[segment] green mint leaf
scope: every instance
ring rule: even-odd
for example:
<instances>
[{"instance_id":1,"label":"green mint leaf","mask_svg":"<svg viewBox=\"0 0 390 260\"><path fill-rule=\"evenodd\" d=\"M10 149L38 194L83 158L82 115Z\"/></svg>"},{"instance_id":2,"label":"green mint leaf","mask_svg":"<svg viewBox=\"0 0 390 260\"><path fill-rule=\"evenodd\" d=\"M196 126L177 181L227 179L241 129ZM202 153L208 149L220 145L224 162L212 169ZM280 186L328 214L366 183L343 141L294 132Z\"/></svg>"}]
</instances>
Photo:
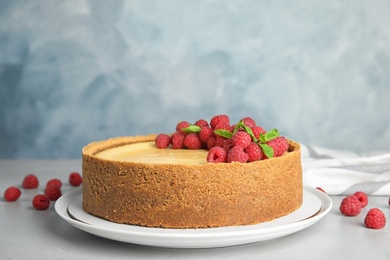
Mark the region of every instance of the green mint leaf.
<instances>
[{"instance_id":1,"label":"green mint leaf","mask_svg":"<svg viewBox=\"0 0 390 260\"><path fill-rule=\"evenodd\" d=\"M234 129L232 134L235 134L241 127L241 123L240 125L241 122L241 121L238 123L237 123Z\"/></svg>"},{"instance_id":2,"label":"green mint leaf","mask_svg":"<svg viewBox=\"0 0 390 260\"><path fill-rule=\"evenodd\" d=\"M238 130L239 132L239 129L242 129L249 134L254 142L257 142L258 141L256 137L255 137L253 132L251 128L246 126L243 121L243 120L237 123L235 128L232 134L234 135Z\"/></svg>"},{"instance_id":3,"label":"green mint leaf","mask_svg":"<svg viewBox=\"0 0 390 260\"><path fill-rule=\"evenodd\" d=\"M244 121L239 122L241 123L241 125L245 132L247 132L251 137L254 142L257 142L258 141L253 132L251 128L246 126L243 122Z\"/></svg>"},{"instance_id":4,"label":"green mint leaf","mask_svg":"<svg viewBox=\"0 0 390 260\"><path fill-rule=\"evenodd\" d=\"M264 143L269 141L279 136L279 131L277 129L273 129L271 130L265 134L263 136L264 140L260 140Z\"/></svg>"},{"instance_id":5,"label":"green mint leaf","mask_svg":"<svg viewBox=\"0 0 390 260\"><path fill-rule=\"evenodd\" d=\"M259 144L259 145L261 148L263 152L268 158L272 158L274 156L274 152L273 148L266 144L260 143Z\"/></svg>"},{"instance_id":6,"label":"green mint leaf","mask_svg":"<svg viewBox=\"0 0 390 260\"><path fill-rule=\"evenodd\" d=\"M260 143L265 143L266 141L265 134L260 133L259 140Z\"/></svg>"},{"instance_id":7,"label":"green mint leaf","mask_svg":"<svg viewBox=\"0 0 390 260\"><path fill-rule=\"evenodd\" d=\"M201 128L199 126L195 125L190 125L192 126L189 126L185 128L181 128L181 130L188 134L191 133L199 133Z\"/></svg>"},{"instance_id":8,"label":"green mint leaf","mask_svg":"<svg viewBox=\"0 0 390 260\"><path fill-rule=\"evenodd\" d=\"M233 133L228 130L222 129L216 129L218 130L214 130L214 134L230 139L232 137Z\"/></svg>"}]
</instances>

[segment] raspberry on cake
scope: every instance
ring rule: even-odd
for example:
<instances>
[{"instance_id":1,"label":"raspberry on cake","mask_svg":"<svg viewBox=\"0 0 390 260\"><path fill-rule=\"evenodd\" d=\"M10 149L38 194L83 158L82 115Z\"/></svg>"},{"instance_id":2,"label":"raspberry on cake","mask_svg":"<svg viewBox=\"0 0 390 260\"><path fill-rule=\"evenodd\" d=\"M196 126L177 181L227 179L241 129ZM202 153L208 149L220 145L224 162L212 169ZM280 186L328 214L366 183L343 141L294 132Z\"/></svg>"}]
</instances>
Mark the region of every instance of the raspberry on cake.
<instances>
[{"instance_id":1,"label":"raspberry on cake","mask_svg":"<svg viewBox=\"0 0 390 260\"><path fill-rule=\"evenodd\" d=\"M171 141L171 137L169 135L165 134L162 133L162 134L157 135L156 140L155 138L155 143L157 148L164 149L168 147L170 145Z\"/></svg>"},{"instance_id":2,"label":"raspberry on cake","mask_svg":"<svg viewBox=\"0 0 390 260\"><path fill-rule=\"evenodd\" d=\"M230 120L229 116L228 116L224 114L220 114L222 115L217 115L212 118L210 122L210 126L214 129L216 129L217 124L230 125Z\"/></svg>"},{"instance_id":3,"label":"raspberry on cake","mask_svg":"<svg viewBox=\"0 0 390 260\"><path fill-rule=\"evenodd\" d=\"M243 149L247 148L251 142L252 140L250 135L246 132L242 131L239 131L232 135L231 139L234 146L239 146Z\"/></svg>"},{"instance_id":4,"label":"raspberry on cake","mask_svg":"<svg viewBox=\"0 0 390 260\"><path fill-rule=\"evenodd\" d=\"M247 148L246 147L245 151L248 155L248 162L252 162L256 161L264 159L263 158L264 154L260 147L257 143L253 142L251 142Z\"/></svg>"},{"instance_id":5,"label":"raspberry on cake","mask_svg":"<svg viewBox=\"0 0 390 260\"><path fill-rule=\"evenodd\" d=\"M222 148L217 146L212 148L211 148L208 153L207 158L207 162L218 163L222 163L226 162L227 156L226 151Z\"/></svg>"},{"instance_id":6,"label":"raspberry on cake","mask_svg":"<svg viewBox=\"0 0 390 260\"><path fill-rule=\"evenodd\" d=\"M186 135L184 139L184 146L189 149L201 149L201 141L198 135L194 133L189 133L191 134Z\"/></svg>"}]
</instances>

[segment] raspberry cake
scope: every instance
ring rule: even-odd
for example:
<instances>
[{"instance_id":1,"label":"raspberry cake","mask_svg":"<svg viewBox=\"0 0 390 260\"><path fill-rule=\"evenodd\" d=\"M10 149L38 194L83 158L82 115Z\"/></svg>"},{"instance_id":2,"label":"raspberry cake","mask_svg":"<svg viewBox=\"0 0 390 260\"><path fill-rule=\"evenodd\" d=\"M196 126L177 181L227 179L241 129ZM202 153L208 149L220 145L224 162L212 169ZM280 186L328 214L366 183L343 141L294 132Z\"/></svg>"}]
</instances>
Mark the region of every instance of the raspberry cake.
<instances>
[{"instance_id":1,"label":"raspberry cake","mask_svg":"<svg viewBox=\"0 0 390 260\"><path fill-rule=\"evenodd\" d=\"M212 163L207 161L209 149L174 149L170 147L161 150L155 146L156 135L119 137L89 144L82 149L83 191L83 207L86 212L113 222L151 227L174 228L205 228L256 224L269 221L288 214L299 208L302 203L302 174L299 144L287 139L287 149L283 155L251 162Z\"/></svg>"}]
</instances>

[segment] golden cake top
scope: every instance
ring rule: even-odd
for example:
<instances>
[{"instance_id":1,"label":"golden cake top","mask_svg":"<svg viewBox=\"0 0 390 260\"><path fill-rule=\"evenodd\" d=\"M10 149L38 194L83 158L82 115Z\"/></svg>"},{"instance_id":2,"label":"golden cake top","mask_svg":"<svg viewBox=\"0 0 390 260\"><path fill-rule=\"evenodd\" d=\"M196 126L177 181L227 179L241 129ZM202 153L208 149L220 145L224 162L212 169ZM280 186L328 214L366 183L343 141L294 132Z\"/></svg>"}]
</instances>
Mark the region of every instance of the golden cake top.
<instances>
[{"instance_id":1,"label":"golden cake top","mask_svg":"<svg viewBox=\"0 0 390 260\"><path fill-rule=\"evenodd\" d=\"M121 161L134 162L153 163L164 164L168 163L171 164L203 164L207 163L206 158L207 154L207 150L201 149L194 150L184 149L158 149L153 141L148 142L144 142L128 144L120 146L107 149L102 151L95 154L96 157L109 160Z\"/></svg>"}]
</instances>

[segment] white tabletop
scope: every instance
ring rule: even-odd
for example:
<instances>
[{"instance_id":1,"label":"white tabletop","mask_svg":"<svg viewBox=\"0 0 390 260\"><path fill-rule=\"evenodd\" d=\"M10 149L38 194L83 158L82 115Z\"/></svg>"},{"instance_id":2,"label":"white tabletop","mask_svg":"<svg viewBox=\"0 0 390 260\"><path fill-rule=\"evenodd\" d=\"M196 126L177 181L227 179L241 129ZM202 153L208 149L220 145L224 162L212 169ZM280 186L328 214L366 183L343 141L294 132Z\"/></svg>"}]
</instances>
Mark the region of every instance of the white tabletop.
<instances>
[{"instance_id":1,"label":"white tabletop","mask_svg":"<svg viewBox=\"0 0 390 260\"><path fill-rule=\"evenodd\" d=\"M52 178L58 178L63 180L63 193L75 189L67 183L68 175L75 170L81 172L81 160L0 160L0 191L2 196L6 188L13 185L20 186L24 176L32 172L40 179L40 188L32 190L22 190L22 195L17 202L6 202L1 196L0 203L0 259L131 259L298 259L390 259L390 209L387 196L369 197L369 205L358 217L345 217L340 214L339 207L342 197L332 196L333 207L329 214L312 226L293 234L279 238L251 244L223 248L203 249L174 249L150 247L114 241L92 235L73 227L57 215L54 209L54 202L47 211L38 211L33 208L31 202L34 195L43 192L43 188L48 180ZM367 229L362 225L366 212L373 207L378 207L383 210L388 220L386 227L380 230Z\"/></svg>"}]
</instances>

